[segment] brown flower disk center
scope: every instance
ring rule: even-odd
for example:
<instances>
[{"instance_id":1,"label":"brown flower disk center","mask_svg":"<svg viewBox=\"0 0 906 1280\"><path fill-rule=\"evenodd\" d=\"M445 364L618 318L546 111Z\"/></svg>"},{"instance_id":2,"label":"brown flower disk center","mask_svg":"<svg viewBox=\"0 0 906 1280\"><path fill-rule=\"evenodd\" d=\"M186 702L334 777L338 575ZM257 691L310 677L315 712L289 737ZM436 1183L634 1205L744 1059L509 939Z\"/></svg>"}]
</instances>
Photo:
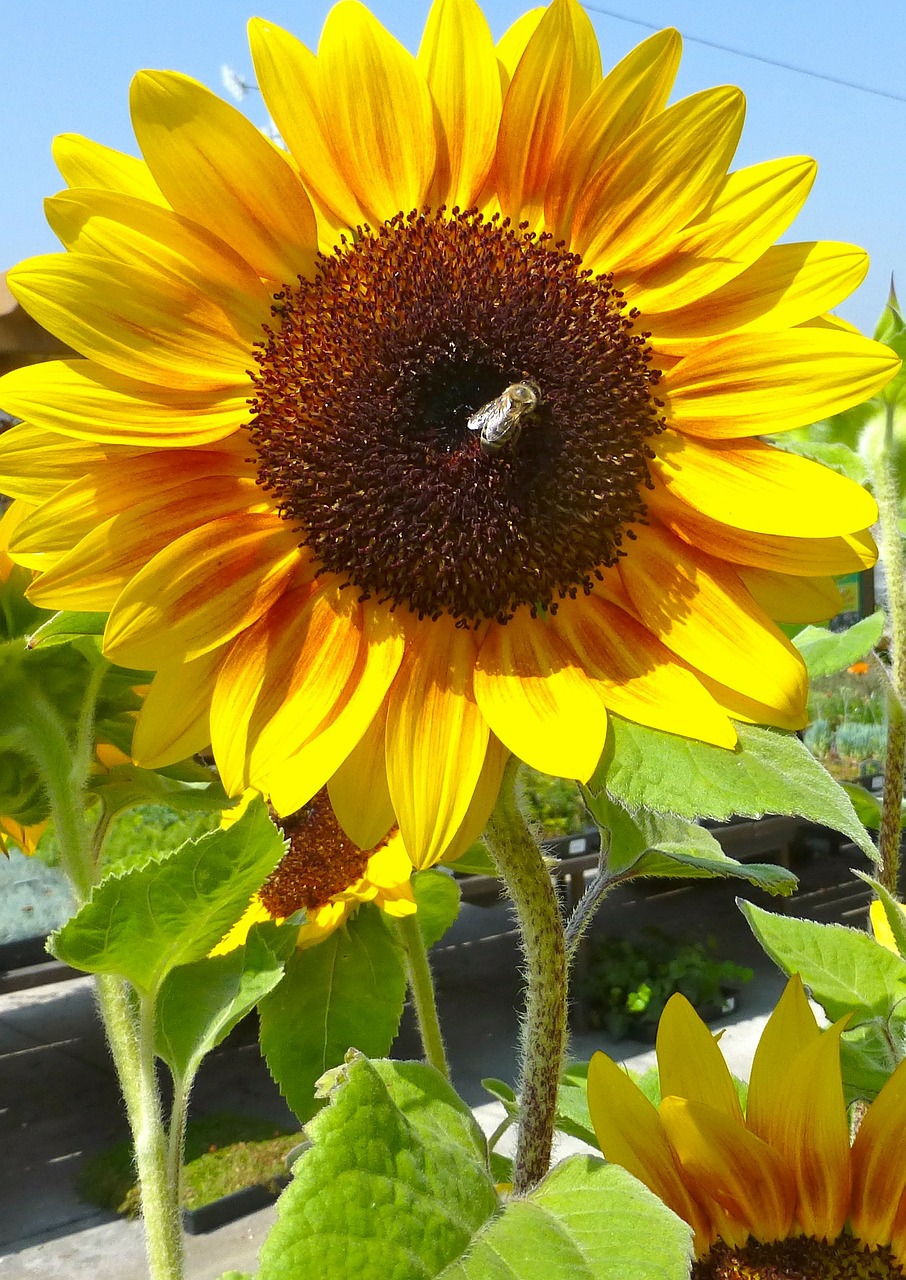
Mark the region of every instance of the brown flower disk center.
<instances>
[{"instance_id":1,"label":"brown flower disk center","mask_svg":"<svg viewBox=\"0 0 906 1280\"><path fill-rule=\"evenodd\" d=\"M607 275L593 277L578 256L505 220L443 210L394 216L375 233L365 227L317 264L313 279L283 289L275 304L276 323L259 350L252 438L258 454L260 479L323 566L368 596L409 606L420 615L449 614L466 622L509 618L520 605L549 608L567 594L590 590L601 569L616 562L627 526L644 517L650 437L660 430L649 351ZM537 389L536 401L496 449L486 449L469 419L520 382Z\"/></svg>"},{"instance_id":2,"label":"brown flower disk center","mask_svg":"<svg viewBox=\"0 0 906 1280\"><path fill-rule=\"evenodd\" d=\"M735 1249L719 1240L707 1254L692 1266L691 1280L904 1280L904 1273L887 1246L868 1248L848 1234L843 1234L833 1241L817 1240L813 1237L799 1236L771 1243L761 1243L751 1239L743 1248Z\"/></svg>"},{"instance_id":3,"label":"brown flower disk center","mask_svg":"<svg viewBox=\"0 0 906 1280\"><path fill-rule=\"evenodd\" d=\"M346 889L364 874L369 856L349 839L338 824L326 795L320 792L306 807L289 817L277 820L289 842L288 851L266 881L259 895L269 915L285 919L302 908L310 915L329 902L334 895Z\"/></svg>"}]
</instances>

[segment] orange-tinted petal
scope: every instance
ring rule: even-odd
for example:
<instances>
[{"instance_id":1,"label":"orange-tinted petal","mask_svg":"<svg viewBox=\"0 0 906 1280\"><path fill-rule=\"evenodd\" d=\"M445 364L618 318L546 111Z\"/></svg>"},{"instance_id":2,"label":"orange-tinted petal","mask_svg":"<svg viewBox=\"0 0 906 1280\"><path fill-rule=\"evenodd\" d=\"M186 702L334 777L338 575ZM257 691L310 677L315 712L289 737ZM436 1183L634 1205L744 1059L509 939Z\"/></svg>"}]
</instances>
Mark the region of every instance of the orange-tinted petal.
<instances>
[{"instance_id":1,"label":"orange-tinted petal","mask_svg":"<svg viewBox=\"0 0 906 1280\"><path fill-rule=\"evenodd\" d=\"M586 781L591 776L600 757L606 736L606 711L577 657L565 646L557 630L540 617L532 618L527 609L521 609L506 625L492 624L481 644L475 675L475 695L484 717L497 737L517 756L539 771Z\"/></svg>"},{"instance_id":2,"label":"orange-tinted petal","mask_svg":"<svg viewBox=\"0 0 906 1280\"><path fill-rule=\"evenodd\" d=\"M695 1197L693 1188L687 1183L669 1142L657 1110L624 1070L602 1052L592 1055L588 1070L588 1106L592 1122L602 1153L609 1162L619 1164L650 1189L676 1213L694 1228L696 1252L701 1255L715 1239L715 1232L705 1210Z\"/></svg>"},{"instance_id":3,"label":"orange-tinted petal","mask_svg":"<svg viewBox=\"0 0 906 1280\"><path fill-rule=\"evenodd\" d=\"M432 102L425 79L411 54L400 45L358 0L341 0L330 10L324 26L318 52L319 96L331 138L333 162L375 226L397 213L423 207L435 171L436 145Z\"/></svg>"},{"instance_id":4,"label":"orange-tinted petal","mask_svg":"<svg viewBox=\"0 0 906 1280\"><path fill-rule=\"evenodd\" d=\"M279 598L302 558L295 533L273 513L226 516L206 523L173 542L156 555L123 591L110 615L105 636L105 651L122 665L154 670L163 662L182 659L188 661L223 644L256 621Z\"/></svg>"},{"instance_id":5,"label":"orange-tinted petal","mask_svg":"<svg viewBox=\"0 0 906 1280\"><path fill-rule=\"evenodd\" d=\"M866 1246L895 1243L902 1259L906 1221L906 1166L902 1150L904 1126L906 1122L906 1062L901 1061L863 1116L852 1147L853 1184L850 1223L856 1237Z\"/></svg>"},{"instance_id":6,"label":"orange-tinted petal","mask_svg":"<svg viewBox=\"0 0 906 1280\"><path fill-rule=\"evenodd\" d=\"M557 613L549 624L562 638L608 709L641 724L729 747L736 745L736 731L694 674L632 616L609 601L595 595L559 602Z\"/></svg>"},{"instance_id":7,"label":"orange-tinted petal","mask_svg":"<svg viewBox=\"0 0 906 1280\"><path fill-rule=\"evenodd\" d=\"M545 192L545 223L556 239L569 237L577 203L587 183L609 155L633 132L664 107L679 65L681 41L678 31L667 29L650 37L629 53L598 85L581 106L568 130L555 160Z\"/></svg>"},{"instance_id":8,"label":"orange-tinted petal","mask_svg":"<svg viewBox=\"0 0 906 1280\"><path fill-rule=\"evenodd\" d=\"M331 778L328 787L331 804L338 821L348 836L362 849L373 849L393 826L395 819L386 773L385 750L386 706L382 706L362 737Z\"/></svg>"},{"instance_id":9,"label":"orange-tinted petal","mask_svg":"<svg viewBox=\"0 0 906 1280\"><path fill-rule=\"evenodd\" d=\"M458 628L450 617L444 614L437 622L414 623L404 660L389 697L386 732L386 768L391 798L406 848L415 866L421 869L436 863L450 843L466 816L483 768L488 743L488 725L479 710L471 686L476 653L475 640L470 630Z\"/></svg>"},{"instance_id":10,"label":"orange-tinted petal","mask_svg":"<svg viewBox=\"0 0 906 1280\"><path fill-rule=\"evenodd\" d=\"M575 0L554 0L535 29L514 71L503 106L498 141L496 187L502 210L518 222L524 217L533 222L540 213L548 178L565 132L583 103L600 81L601 66L596 37L587 16Z\"/></svg>"},{"instance_id":11,"label":"orange-tinted petal","mask_svg":"<svg viewBox=\"0 0 906 1280\"><path fill-rule=\"evenodd\" d=\"M792 1177L778 1153L721 1110L702 1102L672 1096L664 1098L660 1107L660 1116L672 1147L681 1163L685 1177L702 1193L720 1205L728 1217L721 1225L721 1237L733 1246L743 1246L750 1235L765 1242L786 1238L792 1225L796 1202L796 1188ZM729 1238L728 1223L736 1226L735 1238Z\"/></svg>"},{"instance_id":12,"label":"orange-tinted petal","mask_svg":"<svg viewBox=\"0 0 906 1280\"><path fill-rule=\"evenodd\" d=\"M132 746L133 757L143 768L159 769L184 759L207 747L211 742L210 707L218 669L224 655L224 649L217 649L185 664L172 664L161 667L155 676L145 697L136 724Z\"/></svg>"},{"instance_id":13,"label":"orange-tinted petal","mask_svg":"<svg viewBox=\"0 0 906 1280\"><path fill-rule=\"evenodd\" d=\"M13 498L37 505L52 497L73 479L108 458L123 460L135 457L140 450L114 445L104 445L87 440L73 439L24 423L9 428L0 435L0 491Z\"/></svg>"}]
</instances>

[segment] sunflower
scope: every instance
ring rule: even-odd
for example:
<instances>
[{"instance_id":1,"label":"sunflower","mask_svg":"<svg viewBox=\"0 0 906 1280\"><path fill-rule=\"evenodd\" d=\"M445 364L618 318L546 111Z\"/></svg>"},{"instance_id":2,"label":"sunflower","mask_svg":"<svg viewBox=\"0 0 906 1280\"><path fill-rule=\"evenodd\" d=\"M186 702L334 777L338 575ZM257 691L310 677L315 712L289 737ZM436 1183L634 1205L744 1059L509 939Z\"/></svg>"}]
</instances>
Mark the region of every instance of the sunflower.
<instances>
[{"instance_id":1,"label":"sunflower","mask_svg":"<svg viewBox=\"0 0 906 1280\"><path fill-rule=\"evenodd\" d=\"M279 822L288 843L287 851L260 891L254 895L245 913L212 952L213 956L225 954L244 943L253 924L269 920L281 923L303 909L307 919L298 927L297 948L306 948L324 940L347 920L363 902L372 902L392 917L411 915L418 910L410 883L412 864L397 830L370 852L358 849L339 826L326 794L322 792L301 811ZM227 810L224 816L228 825L236 818L236 810Z\"/></svg>"},{"instance_id":2,"label":"sunflower","mask_svg":"<svg viewBox=\"0 0 906 1280\"><path fill-rule=\"evenodd\" d=\"M625 1071L602 1053L594 1054L588 1072L588 1104L602 1153L634 1174L694 1228L697 1259L693 1280L784 1280L881 1279L906 1276L906 1167L902 1159L902 1134L906 1116L906 1063L901 1063L864 1114L852 1145L841 1077L840 1038L848 1017L820 1031L797 974L791 979L763 1031L753 1062L745 1112L716 1040L682 995L671 996L658 1027L657 1053L661 1100L657 1109Z\"/></svg>"},{"instance_id":3,"label":"sunflower","mask_svg":"<svg viewBox=\"0 0 906 1280\"><path fill-rule=\"evenodd\" d=\"M456 837L464 848L487 820L509 752L546 774L588 780L601 756L609 713L732 749L735 718L794 729L805 725L805 667L774 622L826 618L838 605L831 577L872 564L874 501L841 476L756 438L837 412L870 396L896 372L896 356L825 315L863 279L866 254L844 243L773 244L803 206L816 166L802 156L730 170L745 111L741 91L721 86L667 105L681 50L675 30L653 35L604 76L591 23L575 0L528 12L496 44L474 0L436 0L414 58L356 0L342 0L328 15L316 54L266 20L249 24L257 80L286 151L199 83L173 72L140 72L130 100L141 160L68 134L54 148L68 190L47 202L48 217L67 252L28 260L10 273L10 286L25 309L82 356L15 371L0 382L0 404L22 419L0 446L0 485L40 506L14 537L16 559L42 572L31 597L46 607L109 611L104 650L117 663L156 671L134 738L138 760L159 767L210 743L229 792L256 786L282 815L296 811L326 783L343 829L366 849L397 820L415 865L429 866Z\"/></svg>"}]
</instances>

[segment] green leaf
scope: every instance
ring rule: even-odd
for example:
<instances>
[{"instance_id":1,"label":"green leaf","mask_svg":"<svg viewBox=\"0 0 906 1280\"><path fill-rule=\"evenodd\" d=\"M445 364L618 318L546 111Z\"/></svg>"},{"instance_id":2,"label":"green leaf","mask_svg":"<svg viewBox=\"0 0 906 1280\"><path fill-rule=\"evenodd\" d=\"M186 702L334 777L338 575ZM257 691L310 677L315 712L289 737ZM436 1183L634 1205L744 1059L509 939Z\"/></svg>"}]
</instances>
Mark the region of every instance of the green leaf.
<instances>
[{"instance_id":1,"label":"green leaf","mask_svg":"<svg viewBox=\"0 0 906 1280\"><path fill-rule=\"evenodd\" d=\"M767 813L800 816L844 834L876 861L877 850L856 816L847 796L795 735L756 726L736 724L740 745L733 751L650 729L612 715L603 757L587 788L591 797L605 792L631 812L643 809L690 819L705 817L724 820L736 815L758 818Z\"/></svg>"},{"instance_id":2,"label":"green leaf","mask_svg":"<svg viewBox=\"0 0 906 1280\"><path fill-rule=\"evenodd\" d=\"M841 1041L841 1068L846 1102L850 1103L858 1099L871 1101L884 1085L906 1052L904 1040L904 1023L902 1018L891 1018L887 1023L877 1018L867 1021L846 1032Z\"/></svg>"},{"instance_id":3,"label":"green leaf","mask_svg":"<svg viewBox=\"0 0 906 1280\"><path fill-rule=\"evenodd\" d=\"M294 1179L279 1201L279 1219L261 1249L259 1280L336 1280L344 1276L360 1280L415 1280L435 1276L466 1249L474 1233L497 1208L496 1192L486 1169L484 1139L468 1108L435 1070L418 1063L372 1062L355 1055L329 1105L307 1126L314 1145L294 1165Z\"/></svg>"},{"instance_id":4,"label":"green leaf","mask_svg":"<svg viewBox=\"0 0 906 1280\"><path fill-rule=\"evenodd\" d=\"M841 786L849 797L859 821L867 828L871 830L880 830L882 816L882 805L879 799L863 787L856 784L841 782Z\"/></svg>"},{"instance_id":5,"label":"green leaf","mask_svg":"<svg viewBox=\"0 0 906 1280\"><path fill-rule=\"evenodd\" d=\"M906 997L906 961L882 946L866 933L840 925L827 925L790 916L775 915L741 900L738 904L763 949L788 974L799 973L804 983L833 1022L851 1011L857 1013L857 1020L876 1017L886 1020L896 1005Z\"/></svg>"},{"instance_id":6,"label":"green leaf","mask_svg":"<svg viewBox=\"0 0 906 1280\"><path fill-rule=\"evenodd\" d=\"M586 804L597 821L611 833L607 861L608 871L613 874L631 870L633 877L707 878L716 877L743 879L775 894L789 894L796 888L797 879L789 870L770 864L743 863L724 854L719 842L706 828L671 815L658 814L648 809L641 809L632 815L602 792L595 796L586 796Z\"/></svg>"},{"instance_id":7,"label":"green leaf","mask_svg":"<svg viewBox=\"0 0 906 1280\"><path fill-rule=\"evenodd\" d=\"M89 790L103 800L108 817L140 805L162 804L180 812L214 812L230 807L230 800L219 781L202 766L193 766L198 775L191 780L181 780L160 772L144 769L132 764L122 764L90 779Z\"/></svg>"},{"instance_id":8,"label":"green leaf","mask_svg":"<svg viewBox=\"0 0 906 1280\"><path fill-rule=\"evenodd\" d=\"M246 944L224 955L210 957L172 970L163 983L156 1004L156 1053L169 1065L175 1076L190 1078L203 1060L281 979L284 959L269 944L269 939L277 930L277 925L256 925L249 933Z\"/></svg>"},{"instance_id":9,"label":"green leaf","mask_svg":"<svg viewBox=\"0 0 906 1280\"><path fill-rule=\"evenodd\" d=\"M557 1114L557 1128L595 1147L599 1146L592 1124L587 1101L587 1081L588 1063L575 1063L568 1066L563 1074L558 1095Z\"/></svg>"},{"instance_id":10,"label":"green leaf","mask_svg":"<svg viewBox=\"0 0 906 1280\"><path fill-rule=\"evenodd\" d=\"M509 1202L503 1213L488 1223L472 1243L466 1255L440 1273L440 1280L551 1280L551 1276L585 1280L686 1280L692 1258L691 1229L638 1181L620 1167L591 1156L574 1156L560 1163L526 1199Z\"/></svg>"},{"instance_id":11,"label":"green leaf","mask_svg":"<svg viewBox=\"0 0 906 1280\"><path fill-rule=\"evenodd\" d=\"M315 1096L315 1083L330 1069L339 1066L350 1047L374 1058L388 1053L398 1029L406 993L404 958L399 943L384 923L379 908L366 904L343 926L317 944L297 951L287 963L284 979L260 1004L261 1048L270 1071L287 1102L303 1124L322 1106Z\"/></svg>"},{"instance_id":12,"label":"green leaf","mask_svg":"<svg viewBox=\"0 0 906 1280\"><path fill-rule=\"evenodd\" d=\"M68 640L77 636L103 636L108 614L97 612L62 611L55 613L32 634L29 640L29 646L33 648L50 641Z\"/></svg>"},{"instance_id":13,"label":"green leaf","mask_svg":"<svg viewBox=\"0 0 906 1280\"><path fill-rule=\"evenodd\" d=\"M868 655L877 644L883 633L886 621L884 612L879 610L855 624L846 631L832 632L825 628L807 626L794 637L793 643L800 652L806 664L811 680L840 672Z\"/></svg>"},{"instance_id":14,"label":"green leaf","mask_svg":"<svg viewBox=\"0 0 906 1280\"><path fill-rule=\"evenodd\" d=\"M846 476L862 486L869 481L869 469L863 458L850 446L841 442L825 441L809 439L787 439L785 434L772 437L772 443L786 452L795 453L816 461Z\"/></svg>"},{"instance_id":15,"label":"green leaf","mask_svg":"<svg viewBox=\"0 0 906 1280\"><path fill-rule=\"evenodd\" d=\"M115 973L128 979L142 992L155 993L171 969L203 959L244 912L251 898L282 857L285 846L262 800L250 805L244 816L227 830L219 829L187 843L165 857L124 873L110 875L93 890L90 899L64 927L51 936L49 946L56 958L87 972Z\"/></svg>"},{"instance_id":16,"label":"green leaf","mask_svg":"<svg viewBox=\"0 0 906 1280\"><path fill-rule=\"evenodd\" d=\"M458 884L452 876L441 871L433 869L416 873L411 882L414 895L418 906L417 919L426 948L430 948L443 936L456 920L460 907L460 892Z\"/></svg>"},{"instance_id":17,"label":"green leaf","mask_svg":"<svg viewBox=\"0 0 906 1280\"><path fill-rule=\"evenodd\" d=\"M480 840L472 845L458 858L446 864L453 872L463 874L497 876L497 869L486 847Z\"/></svg>"},{"instance_id":18,"label":"green leaf","mask_svg":"<svg viewBox=\"0 0 906 1280\"><path fill-rule=\"evenodd\" d=\"M906 325L892 282L887 305L882 313L875 331L875 339L891 347L902 360L906 361ZM879 393L880 398L887 404L902 404L906 398L906 372L902 368L891 382Z\"/></svg>"},{"instance_id":19,"label":"green leaf","mask_svg":"<svg viewBox=\"0 0 906 1280\"><path fill-rule=\"evenodd\" d=\"M514 1115L518 1113L518 1100L515 1092L510 1085L503 1081L492 1077L486 1077L481 1079L481 1085L490 1095L503 1104L508 1113Z\"/></svg>"}]
</instances>

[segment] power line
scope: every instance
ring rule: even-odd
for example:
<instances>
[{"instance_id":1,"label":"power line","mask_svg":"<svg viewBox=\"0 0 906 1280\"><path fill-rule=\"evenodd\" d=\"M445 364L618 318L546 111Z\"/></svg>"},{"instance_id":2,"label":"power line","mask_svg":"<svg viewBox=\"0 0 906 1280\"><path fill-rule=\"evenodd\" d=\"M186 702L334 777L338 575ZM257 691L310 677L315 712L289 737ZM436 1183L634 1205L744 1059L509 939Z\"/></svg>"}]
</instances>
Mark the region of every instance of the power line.
<instances>
[{"instance_id":1,"label":"power line","mask_svg":"<svg viewBox=\"0 0 906 1280\"><path fill-rule=\"evenodd\" d=\"M906 96L900 95L836 77L702 38L683 33L684 40L737 56L879 97L899 102L906 103ZM661 26L589 3L584 3L584 7L592 12L654 31L660 30Z\"/></svg>"}]
</instances>

